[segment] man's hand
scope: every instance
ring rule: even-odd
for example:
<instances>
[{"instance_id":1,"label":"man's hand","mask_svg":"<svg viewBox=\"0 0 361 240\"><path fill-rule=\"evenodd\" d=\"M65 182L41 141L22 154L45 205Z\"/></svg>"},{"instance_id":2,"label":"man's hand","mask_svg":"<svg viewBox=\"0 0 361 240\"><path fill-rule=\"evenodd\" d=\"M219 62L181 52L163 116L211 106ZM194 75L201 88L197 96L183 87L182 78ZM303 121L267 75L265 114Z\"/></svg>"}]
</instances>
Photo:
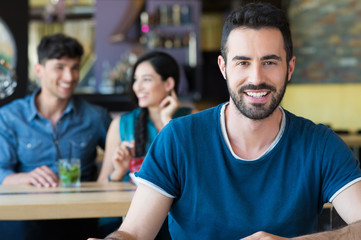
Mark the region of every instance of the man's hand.
<instances>
[{"instance_id":1,"label":"man's hand","mask_svg":"<svg viewBox=\"0 0 361 240\"><path fill-rule=\"evenodd\" d=\"M42 166L37 168L30 172L15 173L9 175L3 180L2 184L5 185L18 185L22 184L33 185L37 187L57 187L58 185L58 180L59 182L57 175L48 167L44 165Z\"/></svg>"},{"instance_id":2,"label":"man's hand","mask_svg":"<svg viewBox=\"0 0 361 240\"><path fill-rule=\"evenodd\" d=\"M44 165L44 166L39 167L28 173L25 173L26 182L37 187L54 187L58 186L58 178L56 174L48 167Z\"/></svg>"},{"instance_id":3,"label":"man's hand","mask_svg":"<svg viewBox=\"0 0 361 240\"><path fill-rule=\"evenodd\" d=\"M106 240L134 240L136 239L129 234L125 232L121 231L117 230L119 231L116 231L110 234L105 238L103 239ZM102 239L94 238L89 238L86 240L100 240Z\"/></svg>"},{"instance_id":4,"label":"man's hand","mask_svg":"<svg viewBox=\"0 0 361 240\"><path fill-rule=\"evenodd\" d=\"M261 231L259 231L245 238L239 239L242 240L285 240L289 238L285 238L277 236Z\"/></svg>"}]
</instances>

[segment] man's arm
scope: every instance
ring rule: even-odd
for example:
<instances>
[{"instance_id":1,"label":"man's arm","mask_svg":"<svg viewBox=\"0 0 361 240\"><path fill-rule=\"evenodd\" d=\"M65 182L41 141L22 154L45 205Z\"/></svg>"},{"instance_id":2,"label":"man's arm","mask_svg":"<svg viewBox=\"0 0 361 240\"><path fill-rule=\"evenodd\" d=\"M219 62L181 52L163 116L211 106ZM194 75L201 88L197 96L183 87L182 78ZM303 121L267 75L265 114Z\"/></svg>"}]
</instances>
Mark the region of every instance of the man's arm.
<instances>
[{"instance_id":1,"label":"man's arm","mask_svg":"<svg viewBox=\"0 0 361 240\"><path fill-rule=\"evenodd\" d=\"M58 179L55 173L48 167L44 165L44 166L39 167L30 172L22 173L15 173L11 174L4 178L4 179L2 183L4 185L15 185L24 184L33 185L37 187L56 187L58 184Z\"/></svg>"},{"instance_id":2,"label":"man's arm","mask_svg":"<svg viewBox=\"0 0 361 240\"><path fill-rule=\"evenodd\" d=\"M117 230L119 231L116 231L107 236L104 240L137 240L129 234L125 232L121 231ZM97 240L99 239L95 239L92 238L90 239L87 240Z\"/></svg>"},{"instance_id":3,"label":"man's arm","mask_svg":"<svg viewBox=\"0 0 361 240\"><path fill-rule=\"evenodd\" d=\"M347 226L337 230L320 233L294 238L296 240L360 240L361 238L361 221L357 221L357 222L350 224Z\"/></svg>"},{"instance_id":4,"label":"man's arm","mask_svg":"<svg viewBox=\"0 0 361 240\"><path fill-rule=\"evenodd\" d=\"M139 184L126 217L119 229L106 237L105 240L124 240L147 239L154 239L161 227L168 213L172 203L173 199L165 196L153 189L143 184ZM95 240L93 237L87 240Z\"/></svg>"},{"instance_id":5,"label":"man's arm","mask_svg":"<svg viewBox=\"0 0 361 240\"><path fill-rule=\"evenodd\" d=\"M343 191L334 199L332 203L335 208L344 221L350 225L334 231L325 232L307 236L300 237L294 239L303 240L309 240L313 239L316 240L321 239L336 240L361 240L361 181L355 183Z\"/></svg>"},{"instance_id":6,"label":"man's arm","mask_svg":"<svg viewBox=\"0 0 361 240\"><path fill-rule=\"evenodd\" d=\"M356 222L360 220L361 220L361 181L355 183L346 189L341 192L338 196L336 196L332 203L335 208L343 220L348 224Z\"/></svg>"},{"instance_id":7,"label":"man's arm","mask_svg":"<svg viewBox=\"0 0 361 240\"><path fill-rule=\"evenodd\" d=\"M360 240L361 238L361 221L357 222L349 225L343 228L337 230L324 232L292 238L290 239L299 240ZM286 240L290 238L285 238L274 235L261 231L244 238L240 239L243 240L265 240L263 239L272 240Z\"/></svg>"}]
</instances>

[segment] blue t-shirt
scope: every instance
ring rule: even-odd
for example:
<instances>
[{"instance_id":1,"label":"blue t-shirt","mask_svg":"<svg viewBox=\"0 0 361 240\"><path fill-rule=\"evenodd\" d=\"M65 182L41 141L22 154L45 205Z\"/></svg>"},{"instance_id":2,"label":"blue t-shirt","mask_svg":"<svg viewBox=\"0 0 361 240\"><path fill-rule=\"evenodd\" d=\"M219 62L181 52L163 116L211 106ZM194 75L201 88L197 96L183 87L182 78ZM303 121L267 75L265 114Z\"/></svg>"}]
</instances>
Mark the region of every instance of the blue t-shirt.
<instances>
[{"instance_id":1,"label":"blue t-shirt","mask_svg":"<svg viewBox=\"0 0 361 240\"><path fill-rule=\"evenodd\" d=\"M5 177L14 173L25 172L29 172L42 165L47 165L57 174L57 160L60 158L68 158L71 145L71 155L72 157L81 159L81 180L86 181L95 180L96 166L95 160L96 156L96 145L104 148L106 135L111 119L107 111L103 108L90 104L78 97L72 97L62 116L57 123L54 130L51 121L40 115L35 106L35 96L40 90L36 90L33 94L29 95L22 99L18 99L0 108L0 185Z\"/></svg>"},{"instance_id":2,"label":"blue t-shirt","mask_svg":"<svg viewBox=\"0 0 361 240\"><path fill-rule=\"evenodd\" d=\"M135 139L134 134L134 129L138 119L141 109L137 108L129 112L125 113L120 117L119 128L120 133L121 141L126 141L130 142L134 140ZM154 124L150 118L148 116L147 120L146 125L148 137L147 142L145 148L145 152L147 152L158 133L156 128ZM180 107L173 116L173 119L190 114L192 110L191 108L185 107ZM124 177L122 181L129 181L129 170L126 175Z\"/></svg>"},{"instance_id":3,"label":"blue t-shirt","mask_svg":"<svg viewBox=\"0 0 361 240\"><path fill-rule=\"evenodd\" d=\"M154 184L175 198L169 214L169 228L173 239L240 239L261 230L285 237L292 237L314 232L323 205L341 188L352 181L361 177L361 173L357 161L348 147L340 138L324 125L316 125L310 121L285 111L286 125L281 139L270 151L256 160L246 161L234 157L226 144L221 131L220 120L220 106L172 121L158 135L149 152L137 177Z\"/></svg>"}]
</instances>

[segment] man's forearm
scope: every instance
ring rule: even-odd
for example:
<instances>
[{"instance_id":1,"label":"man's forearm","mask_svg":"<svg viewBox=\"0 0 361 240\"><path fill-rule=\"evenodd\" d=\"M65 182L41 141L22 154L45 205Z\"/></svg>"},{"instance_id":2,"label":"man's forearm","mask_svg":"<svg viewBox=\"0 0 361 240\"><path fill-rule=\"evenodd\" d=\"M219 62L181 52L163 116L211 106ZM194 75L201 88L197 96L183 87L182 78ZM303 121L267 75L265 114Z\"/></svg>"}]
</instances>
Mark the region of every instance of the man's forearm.
<instances>
[{"instance_id":1,"label":"man's forearm","mask_svg":"<svg viewBox=\"0 0 361 240\"><path fill-rule=\"evenodd\" d=\"M5 177L2 183L2 185L14 185L25 184L29 184L26 180L26 173L14 173Z\"/></svg>"},{"instance_id":2,"label":"man's forearm","mask_svg":"<svg viewBox=\"0 0 361 240\"><path fill-rule=\"evenodd\" d=\"M136 239L129 234L125 232L121 231L116 231L112 233L107 236L104 240L134 240Z\"/></svg>"},{"instance_id":3,"label":"man's forearm","mask_svg":"<svg viewBox=\"0 0 361 240\"><path fill-rule=\"evenodd\" d=\"M293 238L295 240L361 240L361 220L344 227L337 230L324 232L319 233L310 235Z\"/></svg>"}]
</instances>

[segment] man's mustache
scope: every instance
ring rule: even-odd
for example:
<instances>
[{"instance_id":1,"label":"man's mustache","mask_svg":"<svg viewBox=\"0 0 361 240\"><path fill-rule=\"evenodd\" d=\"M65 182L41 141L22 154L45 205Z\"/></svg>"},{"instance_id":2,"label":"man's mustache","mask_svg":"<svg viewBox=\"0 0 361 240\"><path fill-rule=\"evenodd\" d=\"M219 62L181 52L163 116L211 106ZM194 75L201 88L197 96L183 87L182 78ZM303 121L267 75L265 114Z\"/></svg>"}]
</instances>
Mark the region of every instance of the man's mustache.
<instances>
[{"instance_id":1,"label":"man's mustache","mask_svg":"<svg viewBox=\"0 0 361 240\"><path fill-rule=\"evenodd\" d=\"M246 90L262 90L266 89L271 91L276 92L276 88L274 86L266 84L267 83L263 83L259 85L257 85L249 84L241 87L238 91L240 93Z\"/></svg>"}]
</instances>

